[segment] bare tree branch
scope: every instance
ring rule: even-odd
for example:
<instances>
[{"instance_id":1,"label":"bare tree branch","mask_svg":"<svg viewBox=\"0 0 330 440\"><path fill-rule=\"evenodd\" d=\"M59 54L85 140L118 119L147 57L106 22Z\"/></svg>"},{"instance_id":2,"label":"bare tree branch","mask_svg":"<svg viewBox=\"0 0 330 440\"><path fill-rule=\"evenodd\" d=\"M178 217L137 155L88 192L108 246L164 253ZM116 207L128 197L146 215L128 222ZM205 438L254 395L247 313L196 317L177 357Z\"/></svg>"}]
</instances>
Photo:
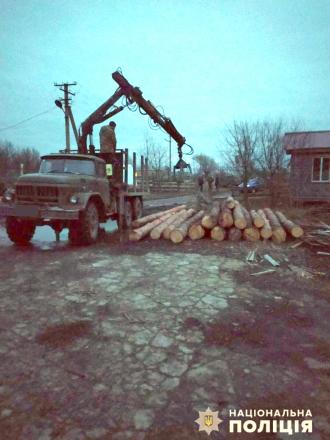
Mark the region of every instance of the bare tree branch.
<instances>
[{"instance_id":1,"label":"bare tree branch","mask_svg":"<svg viewBox=\"0 0 330 440\"><path fill-rule=\"evenodd\" d=\"M161 186L161 183L165 175L165 172L168 161L168 156L167 147L156 144L153 138L147 135L146 134L144 142L145 142L142 152L143 155L149 159L149 166L150 174L154 182L159 186Z\"/></svg>"},{"instance_id":2,"label":"bare tree branch","mask_svg":"<svg viewBox=\"0 0 330 440\"><path fill-rule=\"evenodd\" d=\"M267 185L270 192L271 200L271 204L274 205L277 203L281 189L281 185L285 179L285 174L288 167L289 161L283 145L283 136L286 131L295 131L302 125L296 122L292 124L285 123L282 119L274 121L266 120L258 124L258 143L257 162L263 173L267 178Z\"/></svg>"},{"instance_id":3,"label":"bare tree branch","mask_svg":"<svg viewBox=\"0 0 330 440\"><path fill-rule=\"evenodd\" d=\"M38 169L40 158L39 154L37 150L32 148L17 148L11 143L7 141L0 141L0 181L4 182L4 184L13 183L19 175L20 173L21 164L23 164L24 170L25 173L32 172L36 171Z\"/></svg>"},{"instance_id":4,"label":"bare tree branch","mask_svg":"<svg viewBox=\"0 0 330 440\"><path fill-rule=\"evenodd\" d=\"M248 200L248 195L247 185L249 178L251 178L255 168L256 150L258 142L258 124L256 123L240 122L234 121L232 126L227 127L227 135L225 140L229 150L226 156L228 168L233 172L240 177L243 183L244 196L246 203Z\"/></svg>"},{"instance_id":5,"label":"bare tree branch","mask_svg":"<svg viewBox=\"0 0 330 440\"><path fill-rule=\"evenodd\" d=\"M206 175L214 173L218 171L219 167L219 166L213 158L207 155L203 154L200 154L193 157L193 160L197 163L198 167L197 172L199 174L204 174Z\"/></svg>"}]
</instances>

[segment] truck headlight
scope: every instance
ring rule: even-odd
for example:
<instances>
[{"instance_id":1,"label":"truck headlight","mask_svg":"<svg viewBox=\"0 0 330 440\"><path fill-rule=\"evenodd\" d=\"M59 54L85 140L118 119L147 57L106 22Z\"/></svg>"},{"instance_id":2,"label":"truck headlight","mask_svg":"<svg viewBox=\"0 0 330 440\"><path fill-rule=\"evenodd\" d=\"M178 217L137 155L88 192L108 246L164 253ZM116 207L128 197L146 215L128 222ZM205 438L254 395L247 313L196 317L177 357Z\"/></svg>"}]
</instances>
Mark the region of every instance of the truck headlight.
<instances>
[{"instance_id":1,"label":"truck headlight","mask_svg":"<svg viewBox=\"0 0 330 440\"><path fill-rule=\"evenodd\" d=\"M14 190L12 189L7 189L5 192L3 197L5 201L9 202L13 200L14 198Z\"/></svg>"},{"instance_id":2,"label":"truck headlight","mask_svg":"<svg viewBox=\"0 0 330 440\"><path fill-rule=\"evenodd\" d=\"M70 203L75 204L79 203L78 202L78 200L79 200L77 195L72 195L70 198Z\"/></svg>"}]
</instances>

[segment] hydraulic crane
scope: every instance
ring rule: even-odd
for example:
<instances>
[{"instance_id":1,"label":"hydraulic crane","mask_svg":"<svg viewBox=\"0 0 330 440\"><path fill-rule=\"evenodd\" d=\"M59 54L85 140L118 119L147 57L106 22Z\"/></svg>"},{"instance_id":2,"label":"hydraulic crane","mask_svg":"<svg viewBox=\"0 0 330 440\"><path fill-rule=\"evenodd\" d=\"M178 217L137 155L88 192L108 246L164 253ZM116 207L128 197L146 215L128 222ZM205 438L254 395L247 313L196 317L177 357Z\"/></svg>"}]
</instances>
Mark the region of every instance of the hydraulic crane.
<instances>
[{"instance_id":1,"label":"hydraulic crane","mask_svg":"<svg viewBox=\"0 0 330 440\"><path fill-rule=\"evenodd\" d=\"M142 215L144 186L140 192L135 185L129 185L127 177L128 167L128 150L119 150L108 152L96 152L92 142L93 125L103 122L121 111L126 107L136 106L142 114L148 115L154 123L167 132L177 142L179 159L174 168L181 170L191 167L182 160L182 148L186 143L185 139L177 130L171 120L160 113L151 102L144 99L140 89L131 85L120 72L116 71L111 75L118 85L114 94L95 111L81 124L79 134L75 128L74 119L66 96L64 100L66 109L62 109L62 100L56 100L55 104L65 112L67 141L69 137L68 120L70 119L78 145L78 155L74 152L70 152L69 141L66 145L66 150L55 154L49 154L42 157L39 173L21 175L14 189L7 194L4 203L0 203L0 215L6 216L6 226L8 237L16 244L27 244L32 238L37 226L49 225L53 228L58 239L63 228L69 228L69 239L72 244L90 244L97 241L100 223L105 223L108 219L117 220L120 230L130 227L133 221ZM116 102L122 98L124 102L120 106L115 106ZM68 94L67 83L64 92ZM91 138L87 147L87 137ZM125 168L125 180L122 176Z\"/></svg>"},{"instance_id":2,"label":"hydraulic crane","mask_svg":"<svg viewBox=\"0 0 330 440\"><path fill-rule=\"evenodd\" d=\"M137 87L132 86L123 75L119 71L115 71L112 76L118 87L114 94L91 114L81 125L78 146L78 151L83 154L92 153L95 149L91 140L93 132L94 125L101 123L120 112L126 107L136 104L141 114L149 116L154 124L163 128L175 141L178 147L178 154L179 160L174 168L177 169L191 168L182 158L183 155L182 148L186 144L190 149L189 155L193 153L192 147L187 144L185 139L178 131L170 119L160 113L152 103L144 98L141 90ZM116 106L116 102L123 97L126 105ZM90 140L88 147L87 140L88 136Z\"/></svg>"}]
</instances>

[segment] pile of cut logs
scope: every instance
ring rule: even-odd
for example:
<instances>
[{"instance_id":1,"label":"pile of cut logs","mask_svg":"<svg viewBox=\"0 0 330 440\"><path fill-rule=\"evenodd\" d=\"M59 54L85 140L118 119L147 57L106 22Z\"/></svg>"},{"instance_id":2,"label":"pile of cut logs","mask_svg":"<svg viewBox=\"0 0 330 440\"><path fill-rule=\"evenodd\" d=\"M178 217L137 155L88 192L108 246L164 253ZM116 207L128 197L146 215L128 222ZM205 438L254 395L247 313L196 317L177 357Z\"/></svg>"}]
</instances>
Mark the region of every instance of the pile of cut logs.
<instances>
[{"instance_id":1,"label":"pile of cut logs","mask_svg":"<svg viewBox=\"0 0 330 440\"><path fill-rule=\"evenodd\" d=\"M288 234L294 238L300 238L303 234L303 228L289 220L281 211L274 212L269 208L249 211L232 197L228 197L224 202L215 201L207 212L203 210L198 210L181 205L168 210L149 215L138 219L133 222L133 229L129 234L129 239L136 242L149 235L153 239L165 238L170 240L174 243L180 243L187 237L193 240L197 240L209 235L213 239L219 241L227 240L236 241L243 239L250 241L264 240L272 239L274 243L279 244L285 242Z\"/></svg>"}]
</instances>

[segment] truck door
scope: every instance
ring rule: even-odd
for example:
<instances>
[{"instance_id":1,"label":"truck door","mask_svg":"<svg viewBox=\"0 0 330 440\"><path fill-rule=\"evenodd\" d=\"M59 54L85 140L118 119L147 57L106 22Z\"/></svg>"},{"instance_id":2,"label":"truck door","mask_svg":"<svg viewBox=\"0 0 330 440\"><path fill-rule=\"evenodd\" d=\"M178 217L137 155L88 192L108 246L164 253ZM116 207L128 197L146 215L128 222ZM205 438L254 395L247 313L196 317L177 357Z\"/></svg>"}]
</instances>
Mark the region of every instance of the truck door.
<instances>
[{"instance_id":1,"label":"truck door","mask_svg":"<svg viewBox=\"0 0 330 440\"><path fill-rule=\"evenodd\" d=\"M97 162L96 165L97 183L98 191L100 194L106 206L107 211L108 210L110 205L110 197L109 182L106 175L106 166L105 164L101 162Z\"/></svg>"}]
</instances>

